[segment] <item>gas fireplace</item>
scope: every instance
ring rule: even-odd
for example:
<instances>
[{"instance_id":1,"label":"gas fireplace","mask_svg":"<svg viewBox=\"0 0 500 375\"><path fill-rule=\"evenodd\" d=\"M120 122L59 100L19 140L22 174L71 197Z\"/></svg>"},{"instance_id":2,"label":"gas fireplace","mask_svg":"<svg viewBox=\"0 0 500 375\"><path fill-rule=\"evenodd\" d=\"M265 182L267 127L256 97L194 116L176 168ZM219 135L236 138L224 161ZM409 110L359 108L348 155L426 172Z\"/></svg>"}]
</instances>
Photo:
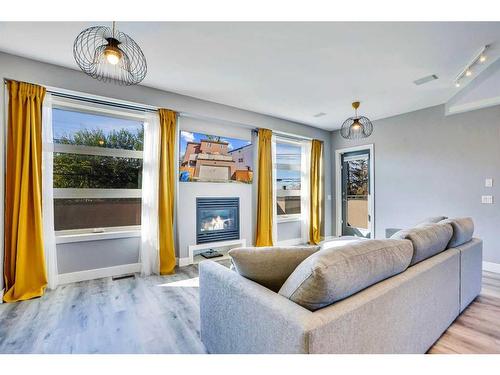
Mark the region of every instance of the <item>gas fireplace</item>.
<instances>
[{"instance_id":1,"label":"gas fireplace","mask_svg":"<svg viewBox=\"0 0 500 375\"><path fill-rule=\"evenodd\" d=\"M196 217L197 239L197 244L239 239L240 238L239 219L239 198L215 198L196 198L197 213Z\"/></svg>"}]
</instances>

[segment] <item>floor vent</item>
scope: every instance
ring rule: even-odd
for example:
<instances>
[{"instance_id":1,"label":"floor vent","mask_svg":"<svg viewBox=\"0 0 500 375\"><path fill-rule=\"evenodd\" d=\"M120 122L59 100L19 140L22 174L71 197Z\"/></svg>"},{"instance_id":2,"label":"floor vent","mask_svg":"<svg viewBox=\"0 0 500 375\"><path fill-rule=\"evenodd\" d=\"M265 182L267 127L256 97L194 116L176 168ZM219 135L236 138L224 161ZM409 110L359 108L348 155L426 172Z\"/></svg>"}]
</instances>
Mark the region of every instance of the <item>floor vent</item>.
<instances>
[{"instance_id":1,"label":"floor vent","mask_svg":"<svg viewBox=\"0 0 500 375\"><path fill-rule=\"evenodd\" d=\"M125 275L113 276L112 279L114 281L130 278L135 278L135 274L123 274Z\"/></svg>"}]
</instances>

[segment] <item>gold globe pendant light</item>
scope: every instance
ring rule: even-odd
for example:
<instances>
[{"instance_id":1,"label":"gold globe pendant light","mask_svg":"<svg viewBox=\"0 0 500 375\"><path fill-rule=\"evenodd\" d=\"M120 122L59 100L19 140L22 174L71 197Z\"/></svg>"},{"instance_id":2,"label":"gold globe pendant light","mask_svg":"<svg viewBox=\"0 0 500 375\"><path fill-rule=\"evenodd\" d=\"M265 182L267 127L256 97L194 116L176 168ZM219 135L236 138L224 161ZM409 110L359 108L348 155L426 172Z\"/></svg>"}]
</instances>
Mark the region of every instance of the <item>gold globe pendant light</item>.
<instances>
[{"instance_id":1,"label":"gold globe pendant light","mask_svg":"<svg viewBox=\"0 0 500 375\"><path fill-rule=\"evenodd\" d=\"M357 111L360 105L359 101L352 102L352 106L355 111L355 116L351 117L344 121L341 128L341 136L346 139L356 139L367 138L372 134L373 130L373 124L367 117L363 116L358 116Z\"/></svg>"},{"instance_id":2,"label":"gold globe pendant light","mask_svg":"<svg viewBox=\"0 0 500 375\"><path fill-rule=\"evenodd\" d=\"M140 47L133 39L123 32L117 31L113 21L112 28L104 26L96 26L85 29L78 35L74 42L73 49L73 54L76 62L82 71L95 79L106 82L113 82L122 85L134 85L140 83L145 77L147 73L147 63L144 55Z\"/></svg>"}]
</instances>

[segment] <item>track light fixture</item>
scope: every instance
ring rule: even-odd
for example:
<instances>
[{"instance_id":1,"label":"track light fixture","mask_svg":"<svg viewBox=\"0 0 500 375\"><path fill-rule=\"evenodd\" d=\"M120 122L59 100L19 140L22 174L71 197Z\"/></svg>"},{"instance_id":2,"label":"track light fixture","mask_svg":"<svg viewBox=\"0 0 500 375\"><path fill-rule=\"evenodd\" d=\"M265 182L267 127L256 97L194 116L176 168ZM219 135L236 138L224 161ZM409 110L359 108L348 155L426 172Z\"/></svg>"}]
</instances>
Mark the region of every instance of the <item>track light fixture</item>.
<instances>
[{"instance_id":1,"label":"track light fixture","mask_svg":"<svg viewBox=\"0 0 500 375\"><path fill-rule=\"evenodd\" d=\"M473 68L476 64L485 62L487 58L486 51L489 47L489 45L485 45L480 51L472 60L460 73L456 78L455 81L455 87L458 87L457 88L461 86L461 80L463 80L465 76L466 77L471 77L473 74Z\"/></svg>"}]
</instances>

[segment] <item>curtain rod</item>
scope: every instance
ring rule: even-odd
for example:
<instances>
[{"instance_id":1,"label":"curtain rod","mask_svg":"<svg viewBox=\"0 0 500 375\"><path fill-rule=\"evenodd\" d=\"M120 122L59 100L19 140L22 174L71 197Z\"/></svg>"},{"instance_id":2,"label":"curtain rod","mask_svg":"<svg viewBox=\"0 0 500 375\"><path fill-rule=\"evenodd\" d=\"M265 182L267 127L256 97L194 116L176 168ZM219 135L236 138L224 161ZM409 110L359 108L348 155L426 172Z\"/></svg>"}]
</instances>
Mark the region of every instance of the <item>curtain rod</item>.
<instances>
[{"instance_id":1,"label":"curtain rod","mask_svg":"<svg viewBox=\"0 0 500 375\"><path fill-rule=\"evenodd\" d=\"M125 109L155 113L159 108L155 106L147 106L139 104L129 104L124 101L120 103L121 100L113 101L104 99L100 99L96 96L91 94L88 96L75 94L68 92L71 91L38 84L46 88L47 92L55 96L89 102L95 104L99 104L117 107ZM228 123L241 127L252 128L252 125L202 116L185 112L175 111L182 117L192 118L205 121L214 121ZM298 135L290 133L272 130L273 133L278 135L301 140L312 140L313 138ZM34 83L7 78L4 78L4 83L11 81L16 81L30 84ZM258 133L258 128L253 128L252 131Z\"/></svg>"},{"instance_id":2,"label":"curtain rod","mask_svg":"<svg viewBox=\"0 0 500 375\"><path fill-rule=\"evenodd\" d=\"M280 136L285 137L292 139L299 140L313 140L313 138L299 135L294 134L280 131L271 130L273 134ZM252 132L258 134L259 129L257 128L252 129Z\"/></svg>"},{"instance_id":3,"label":"curtain rod","mask_svg":"<svg viewBox=\"0 0 500 375\"><path fill-rule=\"evenodd\" d=\"M92 103L97 104L107 105L124 109L128 109L141 111L152 112L156 112L159 108L152 106L148 106L137 104L133 104L122 102L103 99L99 99L96 95L90 95L88 96L70 93L70 90L58 89L53 87L37 84L46 88L46 92L54 96L70 99L78 100ZM21 81L8 78L4 78L4 83L11 81L24 82L22 83L33 84L32 82Z\"/></svg>"},{"instance_id":4,"label":"curtain rod","mask_svg":"<svg viewBox=\"0 0 500 375\"><path fill-rule=\"evenodd\" d=\"M93 98L77 95L69 94L47 88L47 92L54 96L68 99L72 99L91 103L111 106L119 108L140 111L153 113L157 112L158 108L152 107L147 107L139 105L128 104L110 101Z\"/></svg>"}]
</instances>

